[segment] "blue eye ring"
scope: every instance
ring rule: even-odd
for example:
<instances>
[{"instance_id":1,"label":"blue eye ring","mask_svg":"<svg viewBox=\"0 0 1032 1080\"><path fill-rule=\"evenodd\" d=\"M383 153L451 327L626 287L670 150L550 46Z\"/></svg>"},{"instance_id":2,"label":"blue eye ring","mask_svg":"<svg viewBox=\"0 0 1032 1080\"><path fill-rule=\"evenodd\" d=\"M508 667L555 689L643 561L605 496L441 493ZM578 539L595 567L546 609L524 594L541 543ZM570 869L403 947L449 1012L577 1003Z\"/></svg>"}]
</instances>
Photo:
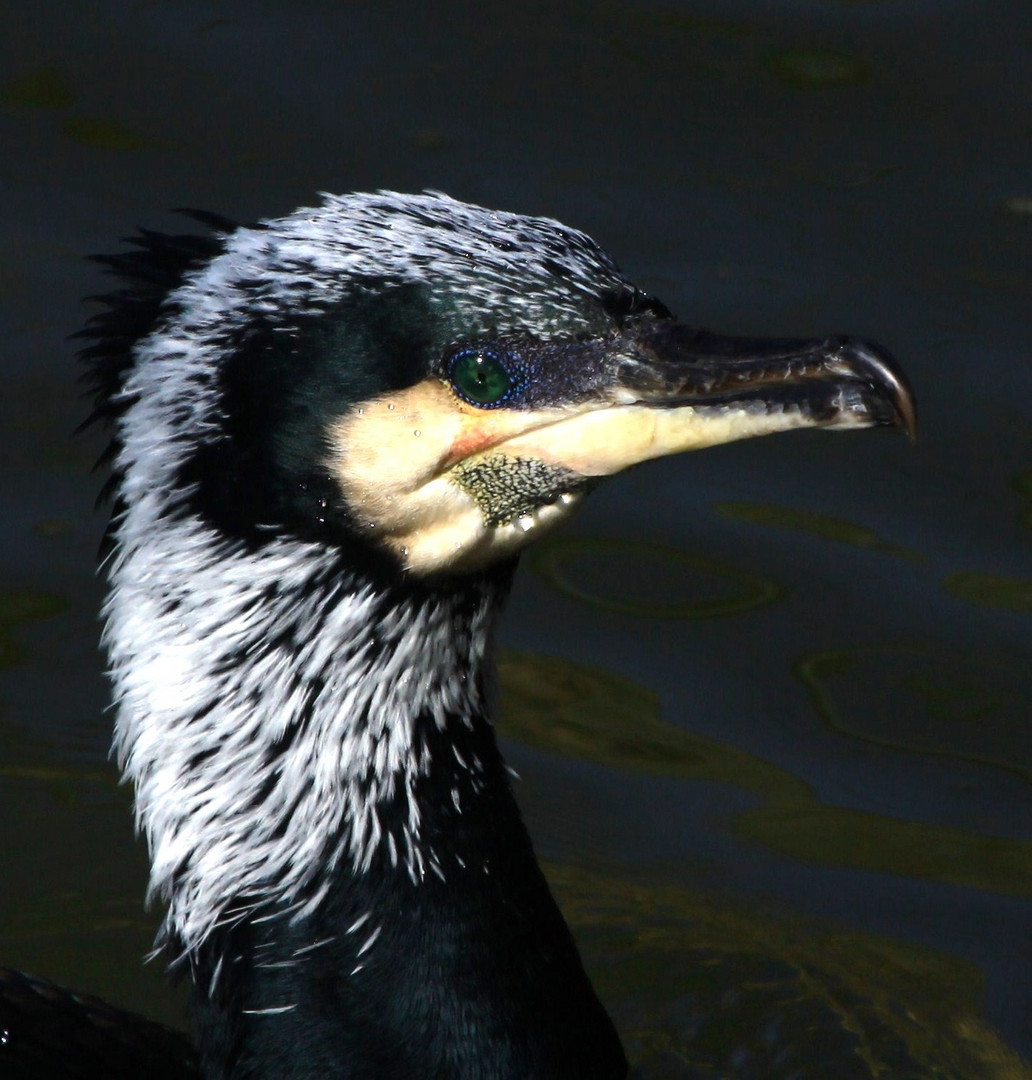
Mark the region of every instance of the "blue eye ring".
<instances>
[{"instance_id":1,"label":"blue eye ring","mask_svg":"<svg viewBox=\"0 0 1032 1080\"><path fill-rule=\"evenodd\" d=\"M510 351L491 346L461 348L451 356L447 365L447 377L455 393L468 403L479 408L498 408L511 401L514 396L525 384L525 373L519 357Z\"/></svg>"}]
</instances>

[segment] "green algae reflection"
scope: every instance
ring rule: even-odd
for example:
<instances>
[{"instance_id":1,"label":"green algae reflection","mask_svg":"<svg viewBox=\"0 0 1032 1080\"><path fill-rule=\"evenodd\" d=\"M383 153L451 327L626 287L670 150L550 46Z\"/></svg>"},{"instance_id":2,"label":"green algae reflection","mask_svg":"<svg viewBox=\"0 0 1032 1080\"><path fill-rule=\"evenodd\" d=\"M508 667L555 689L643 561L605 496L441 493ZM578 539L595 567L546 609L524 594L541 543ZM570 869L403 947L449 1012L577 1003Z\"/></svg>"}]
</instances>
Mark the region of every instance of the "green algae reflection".
<instances>
[{"instance_id":1,"label":"green algae reflection","mask_svg":"<svg viewBox=\"0 0 1032 1080\"><path fill-rule=\"evenodd\" d=\"M747 911L673 885L567 865L546 864L545 871L577 938L595 985L612 1012L632 1062L635 1080L697 1080L701 1078L762 1077L766 1080L888 1080L1031 1080L1032 1071L992 1030L981 1015L982 976L974 964L935 951L858 932L831 931L812 924Z\"/></svg>"},{"instance_id":2,"label":"green algae reflection","mask_svg":"<svg viewBox=\"0 0 1032 1080\"><path fill-rule=\"evenodd\" d=\"M116 803L126 811L131 803L128 789L119 786L117 773L111 763L94 763L72 758L54 742L34 734L15 724L0 721L0 796L5 795L5 784L22 783L31 785L33 791L45 793L52 808L69 808L87 804Z\"/></svg>"},{"instance_id":3,"label":"green algae reflection","mask_svg":"<svg viewBox=\"0 0 1032 1080\"><path fill-rule=\"evenodd\" d=\"M505 734L536 749L648 775L723 783L757 795L760 807L728 816L726 828L745 842L756 843L787 856L817 864L886 873L970 887L1005 895L1032 898L1032 841L985 836L978 833L820 803L809 785L788 771L738 749L666 724L659 717L659 697L631 681L587 665L520 652L502 651L499 664L501 692L498 727Z\"/></svg>"},{"instance_id":4,"label":"green algae reflection","mask_svg":"<svg viewBox=\"0 0 1032 1080\"><path fill-rule=\"evenodd\" d=\"M980 607L1018 613L1032 613L1032 579L977 572L957 572L944 577L942 584L946 590L961 599Z\"/></svg>"},{"instance_id":5,"label":"green algae reflection","mask_svg":"<svg viewBox=\"0 0 1032 1080\"><path fill-rule=\"evenodd\" d=\"M1024 498L1025 505L1020 515L1019 519L1025 527L1032 528L1032 470L1025 470L1014 477L1011 481L1009 486Z\"/></svg>"},{"instance_id":6,"label":"green algae reflection","mask_svg":"<svg viewBox=\"0 0 1032 1080\"><path fill-rule=\"evenodd\" d=\"M783 804L809 800L809 788L786 772L714 740L689 733L659 720L659 696L631 681L602 670L563 659L503 649L499 658L499 677L502 690L498 720L499 730L525 744L545 751L613 767L660 776L700 779L736 784Z\"/></svg>"},{"instance_id":7,"label":"green algae reflection","mask_svg":"<svg viewBox=\"0 0 1032 1080\"><path fill-rule=\"evenodd\" d=\"M56 68L43 68L25 74L9 81L0 86L0 103L9 106L24 108L51 109L59 109L71 106L75 101L75 93L65 78Z\"/></svg>"},{"instance_id":8,"label":"green algae reflection","mask_svg":"<svg viewBox=\"0 0 1032 1080\"><path fill-rule=\"evenodd\" d=\"M157 143L141 136L118 122L96 117L80 116L69 116L62 125L62 130L65 136L72 141L96 149L119 152L157 149Z\"/></svg>"},{"instance_id":9,"label":"green algae reflection","mask_svg":"<svg viewBox=\"0 0 1032 1080\"><path fill-rule=\"evenodd\" d=\"M573 537L547 541L532 556L532 566L551 584L565 594L602 609L628 615L666 619L705 618L739 613L780 600L783 591L776 583L728 563L699 556L670 547L613 539Z\"/></svg>"},{"instance_id":10,"label":"green algae reflection","mask_svg":"<svg viewBox=\"0 0 1032 1080\"><path fill-rule=\"evenodd\" d=\"M814 653L798 662L795 672L807 688L821 719L833 730L859 740L899 750L953 758L1010 772L1032 785L1032 756L1028 736L1028 701L1032 693L1032 685L1025 670L949 652L924 649L872 647Z\"/></svg>"},{"instance_id":11,"label":"green algae reflection","mask_svg":"<svg viewBox=\"0 0 1032 1080\"><path fill-rule=\"evenodd\" d=\"M866 527L822 512L801 508L739 502L717 502L713 507L721 516L749 524L801 532L826 540L889 554L911 556L910 551L888 542Z\"/></svg>"},{"instance_id":12,"label":"green algae reflection","mask_svg":"<svg viewBox=\"0 0 1032 1080\"><path fill-rule=\"evenodd\" d=\"M25 661L25 651L14 635L15 627L52 617L66 610L67 604L62 598L39 590L17 589L0 591L0 669L16 666Z\"/></svg>"},{"instance_id":13,"label":"green algae reflection","mask_svg":"<svg viewBox=\"0 0 1032 1080\"><path fill-rule=\"evenodd\" d=\"M781 84L793 88L810 89L834 86L862 85L871 79L871 66L860 58L841 52L822 49L789 49L774 54L769 61L769 70Z\"/></svg>"},{"instance_id":14,"label":"green algae reflection","mask_svg":"<svg viewBox=\"0 0 1032 1080\"><path fill-rule=\"evenodd\" d=\"M176 993L166 985L158 964L144 969L142 961L152 947L160 913L143 911L148 867L144 844L134 841L129 790L120 786L113 763L81 761L61 752L55 745L11 725L0 725L0 849L3 853L3 870L0 874L0 949L3 963L91 993L172 1024L182 1025L186 1016Z\"/></svg>"}]
</instances>

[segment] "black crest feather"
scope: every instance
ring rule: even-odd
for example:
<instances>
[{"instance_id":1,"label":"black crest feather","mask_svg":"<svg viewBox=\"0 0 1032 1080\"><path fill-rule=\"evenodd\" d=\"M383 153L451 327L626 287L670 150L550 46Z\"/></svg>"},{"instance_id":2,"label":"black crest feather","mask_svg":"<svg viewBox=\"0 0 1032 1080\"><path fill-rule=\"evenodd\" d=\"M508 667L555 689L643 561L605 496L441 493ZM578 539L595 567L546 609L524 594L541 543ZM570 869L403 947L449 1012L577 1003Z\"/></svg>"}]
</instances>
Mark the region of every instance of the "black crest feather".
<instances>
[{"instance_id":1,"label":"black crest feather","mask_svg":"<svg viewBox=\"0 0 1032 1080\"><path fill-rule=\"evenodd\" d=\"M89 341L79 352L78 359L88 367L81 377L93 402L91 412L78 428L77 433L98 422L109 429L130 404L120 393L132 362L134 345L149 334L158 323L165 299L183 280L188 271L205 264L222 251L226 235L237 228L235 221L204 211L185 209L178 211L212 230L211 234L167 234L142 228L124 241L133 247L117 253L89 256L122 282L122 288L87 298L102 303L106 308L89 318L84 329L72 336ZM118 452L117 438L112 440L97 462L98 467L108 464ZM106 499L118 478L112 477L105 485L99 499Z\"/></svg>"}]
</instances>

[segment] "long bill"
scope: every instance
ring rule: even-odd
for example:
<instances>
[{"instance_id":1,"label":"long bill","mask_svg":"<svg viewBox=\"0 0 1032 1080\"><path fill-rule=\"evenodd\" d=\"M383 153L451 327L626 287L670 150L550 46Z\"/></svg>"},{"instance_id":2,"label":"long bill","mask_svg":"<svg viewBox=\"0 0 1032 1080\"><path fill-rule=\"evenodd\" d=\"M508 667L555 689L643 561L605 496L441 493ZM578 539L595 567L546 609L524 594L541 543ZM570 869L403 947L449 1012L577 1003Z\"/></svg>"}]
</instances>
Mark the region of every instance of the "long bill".
<instances>
[{"instance_id":1,"label":"long bill","mask_svg":"<svg viewBox=\"0 0 1032 1080\"><path fill-rule=\"evenodd\" d=\"M756 436L805 427L852 429L886 425L901 427L912 440L916 434L916 404L905 376L892 356L878 345L862 339L840 336L809 340L721 337L675 323L659 325L612 350L608 375L597 399L554 423L537 426L506 442L505 451L551 462L584 476L606 476L644 460Z\"/></svg>"}]
</instances>

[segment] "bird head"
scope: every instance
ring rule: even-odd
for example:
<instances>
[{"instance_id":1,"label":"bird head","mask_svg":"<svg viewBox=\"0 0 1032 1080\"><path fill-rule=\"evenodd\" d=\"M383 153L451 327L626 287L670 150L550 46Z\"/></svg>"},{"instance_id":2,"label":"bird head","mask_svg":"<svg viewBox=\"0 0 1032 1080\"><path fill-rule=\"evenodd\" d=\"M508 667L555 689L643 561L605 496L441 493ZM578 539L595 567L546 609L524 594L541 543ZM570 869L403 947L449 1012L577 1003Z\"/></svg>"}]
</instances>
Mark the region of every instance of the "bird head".
<instances>
[{"instance_id":1,"label":"bird head","mask_svg":"<svg viewBox=\"0 0 1032 1080\"><path fill-rule=\"evenodd\" d=\"M449 854L423 819L423 799L439 785L456 811L478 799L494 737L475 721L487 712L492 623L516 553L563 519L600 479L650 458L796 427L913 426L913 398L889 355L860 340L770 341L718 338L678 323L661 303L635 288L591 239L554 221L494 212L431 194L380 193L325 198L321 205L243 229L203 216L219 233L214 239L141 233L135 250L102 260L128 282L86 331L98 416L115 422L113 485L117 497L107 569L106 638L117 704L115 746L152 851L151 891L169 901L168 938L195 952L216 927L267 904L311 914L323 900L333 867L404 866L414 883Z\"/></svg>"},{"instance_id":2,"label":"bird head","mask_svg":"<svg viewBox=\"0 0 1032 1080\"><path fill-rule=\"evenodd\" d=\"M884 350L858 339L764 340L716 337L677 322L662 303L633 286L592 239L553 220L489 211L435 193L412 196L384 193L325 198L321 206L226 234L220 253L190 272L165 301L157 325L139 344L122 388L121 468L127 502L164 500L151 517L195 512L238 541L254 545L275 534L360 546L413 576L471 572L506 559L564 519L599 480L646 459L798 427L914 426L913 400L902 374Z\"/></svg>"}]
</instances>

